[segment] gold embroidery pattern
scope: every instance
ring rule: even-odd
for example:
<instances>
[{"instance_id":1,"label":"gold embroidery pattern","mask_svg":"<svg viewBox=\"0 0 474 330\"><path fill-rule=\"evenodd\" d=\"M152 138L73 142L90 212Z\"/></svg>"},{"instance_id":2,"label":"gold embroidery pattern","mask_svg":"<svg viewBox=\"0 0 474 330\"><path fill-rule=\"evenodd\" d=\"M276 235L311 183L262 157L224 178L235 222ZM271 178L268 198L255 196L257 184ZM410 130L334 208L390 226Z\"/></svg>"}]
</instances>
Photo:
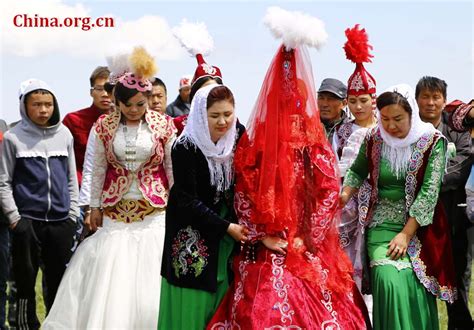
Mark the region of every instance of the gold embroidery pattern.
<instances>
[{"instance_id":1,"label":"gold embroidery pattern","mask_svg":"<svg viewBox=\"0 0 474 330\"><path fill-rule=\"evenodd\" d=\"M148 201L144 199L139 200L121 200L115 205L104 209L104 214L113 220L121 222L130 223L138 221L143 221L146 216L153 214L162 209L156 208L150 205Z\"/></svg>"}]
</instances>

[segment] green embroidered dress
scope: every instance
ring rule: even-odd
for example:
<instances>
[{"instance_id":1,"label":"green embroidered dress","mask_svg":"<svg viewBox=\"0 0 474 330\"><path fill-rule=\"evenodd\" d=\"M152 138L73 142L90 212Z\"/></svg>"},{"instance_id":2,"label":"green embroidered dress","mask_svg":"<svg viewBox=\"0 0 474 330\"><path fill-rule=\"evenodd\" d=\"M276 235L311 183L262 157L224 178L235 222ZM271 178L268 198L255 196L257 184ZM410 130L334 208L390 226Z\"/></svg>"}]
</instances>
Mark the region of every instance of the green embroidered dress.
<instances>
[{"instance_id":1,"label":"green embroidered dress","mask_svg":"<svg viewBox=\"0 0 474 330\"><path fill-rule=\"evenodd\" d=\"M373 321L374 329L438 329L438 319L435 297L426 290L415 275L408 255L398 260L391 260L386 256L389 242L403 229L408 216L415 217L420 226L425 226L432 223L433 215L437 201L445 165L445 147L443 141L439 140L434 147L428 162L422 187L409 210L405 210L405 191L406 179L405 175L398 177L393 173L387 160L382 157L380 161L380 172L378 182L378 200L375 206L372 219L367 228L366 237L367 251L370 263L371 273L371 284L373 296ZM357 158L347 173L344 185L358 188L368 175L368 160L366 154L366 143L361 148Z\"/></svg>"},{"instance_id":2,"label":"green embroidered dress","mask_svg":"<svg viewBox=\"0 0 474 330\"><path fill-rule=\"evenodd\" d=\"M235 243L234 239L226 233L219 243L217 274L217 287L216 292L181 287L170 284L164 277L161 282L160 309L158 329L189 330L195 329L197 330L204 329L214 314L228 289L229 285L229 265L232 261L231 255L234 249ZM220 214L224 219L228 213L228 209L223 202Z\"/></svg>"}]
</instances>

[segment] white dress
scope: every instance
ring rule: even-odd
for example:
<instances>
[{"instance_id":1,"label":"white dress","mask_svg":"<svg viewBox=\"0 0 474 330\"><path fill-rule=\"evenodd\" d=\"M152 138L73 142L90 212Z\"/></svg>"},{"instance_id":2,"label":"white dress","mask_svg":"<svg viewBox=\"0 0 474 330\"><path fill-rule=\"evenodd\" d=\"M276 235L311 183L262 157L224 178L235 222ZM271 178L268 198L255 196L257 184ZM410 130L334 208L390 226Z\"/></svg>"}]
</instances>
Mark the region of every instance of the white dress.
<instances>
[{"instance_id":1,"label":"white dress","mask_svg":"<svg viewBox=\"0 0 474 330\"><path fill-rule=\"evenodd\" d=\"M165 212L161 211L145 217L143 221L128 223L114 221L104 215L103 226L95 234L85 240L77 249L70 262L60 285L53 305L41 329L157 329L161 281L160 275L165 229ZM105 176L106 163L103 143L97 138L91 194L91 207L100 204L100 193ZM152 145L151 133L145 123L139 132L136 147L136 164L146 161L150 155ZM121 163L125 163L125 144L124 133L120 124L114 140L114 152ZM124 195L123 199L144 199L135 179L128 192ZM165 166L168 177L172 183L170 151L173 141L169 141L165 147ZM135 132L132 127L129 134Z\"/></svg>"}]
</instances>

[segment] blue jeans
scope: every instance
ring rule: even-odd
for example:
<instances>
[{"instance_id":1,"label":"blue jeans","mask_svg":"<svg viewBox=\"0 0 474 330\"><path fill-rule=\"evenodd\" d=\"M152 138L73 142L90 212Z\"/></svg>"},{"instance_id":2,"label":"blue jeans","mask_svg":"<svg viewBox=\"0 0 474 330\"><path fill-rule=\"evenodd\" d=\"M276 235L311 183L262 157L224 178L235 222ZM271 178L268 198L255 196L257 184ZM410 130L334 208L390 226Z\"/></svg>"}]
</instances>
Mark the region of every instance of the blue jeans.
<instances>
[{"instance_id":1,"label":"blue jeans","mask_svg":"<svg viewBox=\"0 0 474 330\"><path fill-rule=\"evenodd\" d=\"M7 289L7 283L9 272L9 229L8 224L0 223L0 329L5 329L6 311Z\"/></svg>"}]
</instances>

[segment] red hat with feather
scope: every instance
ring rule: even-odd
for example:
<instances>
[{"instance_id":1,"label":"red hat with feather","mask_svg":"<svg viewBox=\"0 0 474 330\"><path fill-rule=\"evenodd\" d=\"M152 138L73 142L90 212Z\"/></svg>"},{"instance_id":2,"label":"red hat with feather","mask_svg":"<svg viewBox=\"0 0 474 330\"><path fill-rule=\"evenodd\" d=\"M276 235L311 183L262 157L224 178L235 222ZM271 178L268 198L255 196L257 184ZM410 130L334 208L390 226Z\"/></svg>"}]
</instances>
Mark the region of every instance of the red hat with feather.
<instances>
[{"instance_id":1,"label":"red hat with feather","mask_svg":"<svg viewBox=\"0 0 474 330\"><path fill-rule=\"evenodd\" d=\"M214 46L213 39L209 33L205 24L203 23L191 23L184 19L179 26L172 29L175 36L189 53L191 55L196 57L198 65L191 83L193 85L202 78L206 77L210 77L215 79L220 78L222 81L222 75L220 70L218 67L210 65L204 60L204 56L209 54L212 50Z\"/></svg>"},{"instance_id":2,"label":"red hat with feather","mask_svg":"<svg viewBox=\"0 0 474 330\"><path fill-rule=\"evenodd\" d=\"M358 96L364 94L376 94L376 81L365 68L363 64L365 62L370 62L373 56L368 52L374 48L368 44L368 36L365 29L360 29L358 23L352 28L345 29L345 33L347 38L344 48L346 54L346 58L357 64L354 72L350 77L348 81L348 95L353 95Z\"/></svg>"}]
</instances>

